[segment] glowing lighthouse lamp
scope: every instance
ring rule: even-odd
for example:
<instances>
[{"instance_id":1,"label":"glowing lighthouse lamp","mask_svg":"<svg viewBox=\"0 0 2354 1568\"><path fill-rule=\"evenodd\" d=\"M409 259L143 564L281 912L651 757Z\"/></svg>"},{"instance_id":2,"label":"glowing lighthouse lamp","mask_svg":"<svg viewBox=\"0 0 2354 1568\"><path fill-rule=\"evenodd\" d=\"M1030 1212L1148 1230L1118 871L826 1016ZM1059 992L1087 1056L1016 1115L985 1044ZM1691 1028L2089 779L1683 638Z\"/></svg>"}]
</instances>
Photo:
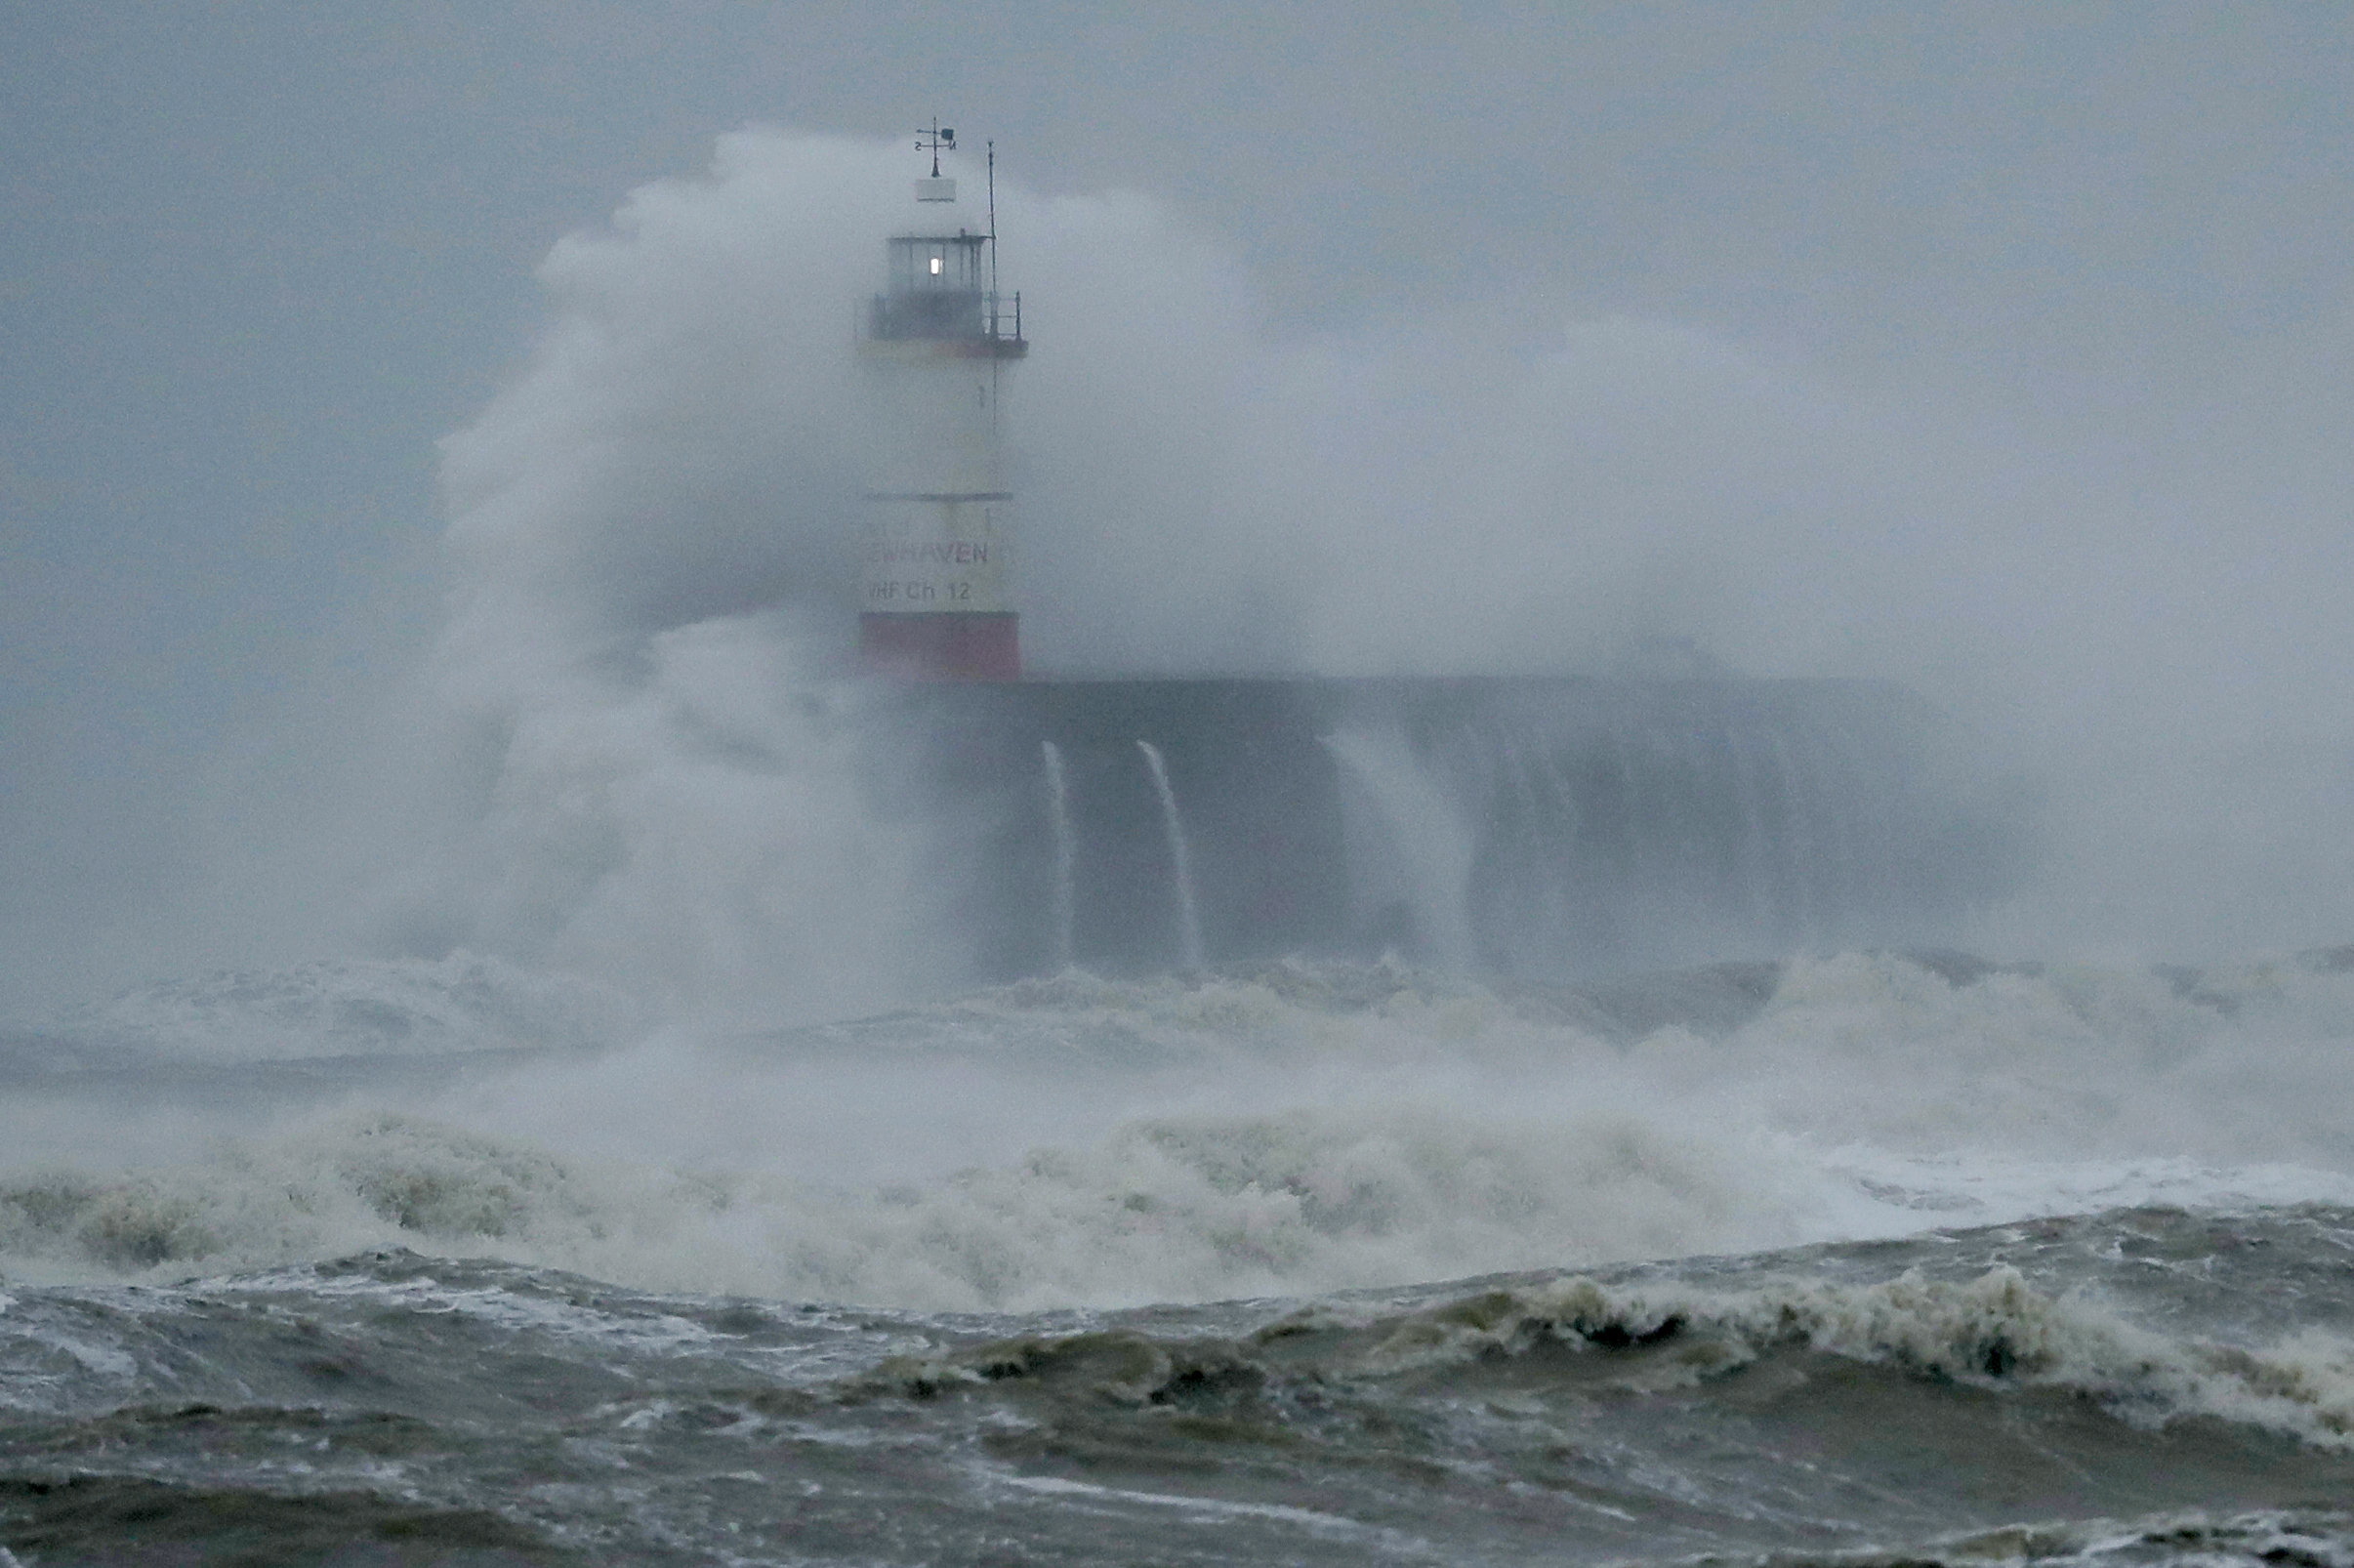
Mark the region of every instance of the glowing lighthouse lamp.
<instances>
[{"instance_id":1,"label":"glowing lighthouse lamp","mask_svg":"<svg viewBox=\"0 0 2354 1568\"><path fill-rule=\"evenodd\" d=\"M996 290L992 143L988 227L978 233L943 221L887 240L887 291L872 300L860 348L869 364L885 439L860 539L860 650L869 669L914 679L1008 681L1020 678L1018 618L1006 594L1012 497L1003 477L999 436L999 383L1003 365L1025 354L1018 292L1003 303ZM957 182L940 176L938 153L954 147L954 132L933 126L916 144L932 155L931 177L914 181L915 201L944 221L953 217Z\"/></svg>"}]
</instances>

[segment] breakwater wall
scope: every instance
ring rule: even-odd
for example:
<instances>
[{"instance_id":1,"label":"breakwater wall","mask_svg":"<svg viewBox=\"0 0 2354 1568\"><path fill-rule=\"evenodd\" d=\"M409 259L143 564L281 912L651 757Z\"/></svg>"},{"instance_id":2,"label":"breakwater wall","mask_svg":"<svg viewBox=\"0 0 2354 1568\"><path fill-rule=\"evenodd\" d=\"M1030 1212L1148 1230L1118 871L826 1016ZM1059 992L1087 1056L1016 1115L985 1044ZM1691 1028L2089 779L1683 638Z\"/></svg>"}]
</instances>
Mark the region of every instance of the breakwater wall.
<instances>
[{"instance_id":1,"label":"breakwater wall","mask_svg":"<svg viewBox=\"0 0 2354 1568\"><path fill-rule=\"evenodd\" d=\"M985 977L1045 971L1064 960L1112 973L1305 953L1369 957L1389 950L1420 963L1542 979L1844 944L1934 941L2008 886L2023 849L2019 810L1932 710L1902 687L1876 681L1557 679L1238 679L1057 681L904 686L878 694L868 714L867 776L875 799L922 833L939 915L970 941L971 965Z\"/></svg>"}]
</instances>

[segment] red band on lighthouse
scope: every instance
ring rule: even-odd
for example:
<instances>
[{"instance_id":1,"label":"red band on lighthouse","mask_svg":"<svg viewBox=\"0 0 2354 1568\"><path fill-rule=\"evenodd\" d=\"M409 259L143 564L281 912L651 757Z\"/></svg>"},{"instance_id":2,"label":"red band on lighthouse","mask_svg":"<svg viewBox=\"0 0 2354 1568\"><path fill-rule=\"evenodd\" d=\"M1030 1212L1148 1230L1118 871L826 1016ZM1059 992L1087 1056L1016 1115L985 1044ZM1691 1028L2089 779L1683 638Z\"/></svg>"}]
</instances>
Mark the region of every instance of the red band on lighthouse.
<instances>
[{"instance_id":1,"label":"red band on lighthouse","mask_svg":"<svg viewBox=\"0 0 2354 1568\"><path fill-rule=\"evenodd\" d=\"M1002 613L862 614L860 618L860 656L872 673L913 680L972 681L1014 681L1021 678L1017 614Z\"/></svg>"}]
</instances>

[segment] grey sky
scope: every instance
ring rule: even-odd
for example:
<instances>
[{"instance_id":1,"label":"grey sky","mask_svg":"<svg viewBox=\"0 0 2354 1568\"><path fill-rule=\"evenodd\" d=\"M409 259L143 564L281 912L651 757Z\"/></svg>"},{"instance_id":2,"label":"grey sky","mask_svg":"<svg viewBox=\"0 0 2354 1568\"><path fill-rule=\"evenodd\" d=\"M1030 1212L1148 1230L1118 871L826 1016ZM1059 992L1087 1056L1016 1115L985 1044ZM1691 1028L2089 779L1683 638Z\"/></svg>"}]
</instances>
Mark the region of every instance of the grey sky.
<instances>
[{"instance_id":1,"label":"grey sky","mask_svg":"<svg viewBox=\"0 0 2354 1568\"><path fill-rule=\"evenodd\" d=\"M562 233L599 224L633 186L700 170L716 134L749 123L898 135L937 111L1048 194L1128 186L1164 199L1239 251L1278 339L1417 327L1461 309L1672 320L1928 423L1961 420L2025 475L2053 474L2147 519L2152 550L2179 551L2185 580L2216 583L2219 646L2277 592L2309 616L2347 560L2354 428L2346 382L2354 340L2354 8L2336 4L1967 5L1347 6L391 5L11 6L0 22L0 101L8 184L0 237L0 1003L144 972L155 910L181 907L223 778L275 748L307 767L430 638L441 591L434 439L466 424L528 351L544 312L532 269ZM2308 677L2274 654L2249 654L2249 679Z\"/></svg>"}]
</instances>

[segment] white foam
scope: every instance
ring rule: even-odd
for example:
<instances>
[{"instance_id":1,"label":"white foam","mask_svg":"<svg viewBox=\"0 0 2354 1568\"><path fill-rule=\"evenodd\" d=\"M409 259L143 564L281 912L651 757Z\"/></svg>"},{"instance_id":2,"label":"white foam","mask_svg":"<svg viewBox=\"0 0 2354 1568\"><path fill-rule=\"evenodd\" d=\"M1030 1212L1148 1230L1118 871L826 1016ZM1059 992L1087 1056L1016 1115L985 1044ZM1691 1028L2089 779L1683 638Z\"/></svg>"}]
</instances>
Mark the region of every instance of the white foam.
<instances>
[{"instance_id":1,"label":"white foam","mask_svg":"<svg viewBox=\"0 0 2354 1568\"><path fill-rule=\"evenodd\" d=\"M254 1125L221 1114L227 1140L205 1143L200 1114L159 1155L150 1126L72 1122L80 1150L22 1140L0 1170L0 1267L11 1280L154 1278L267 1266L387 1245L557 1266L641 1286L936 1309L1140 1303L1303 1292L1867 1237L2149 1201L2206 1205L2354 1200L2354 1158L2334 1110L2354 1095L2354 977L2254 966L2229 984L2230 1016L2141 973L1994 974L1961 987L1903 959L1849 955L1797 964L1769 1007L1723 1040L1673 1027L1622 1048L1463 983L1369 970L1116 982L1071 973L795 1043L705 1047L679 1036L593 1058L550 1057L500 1079Z\"/></svg>"}]
</instances>

